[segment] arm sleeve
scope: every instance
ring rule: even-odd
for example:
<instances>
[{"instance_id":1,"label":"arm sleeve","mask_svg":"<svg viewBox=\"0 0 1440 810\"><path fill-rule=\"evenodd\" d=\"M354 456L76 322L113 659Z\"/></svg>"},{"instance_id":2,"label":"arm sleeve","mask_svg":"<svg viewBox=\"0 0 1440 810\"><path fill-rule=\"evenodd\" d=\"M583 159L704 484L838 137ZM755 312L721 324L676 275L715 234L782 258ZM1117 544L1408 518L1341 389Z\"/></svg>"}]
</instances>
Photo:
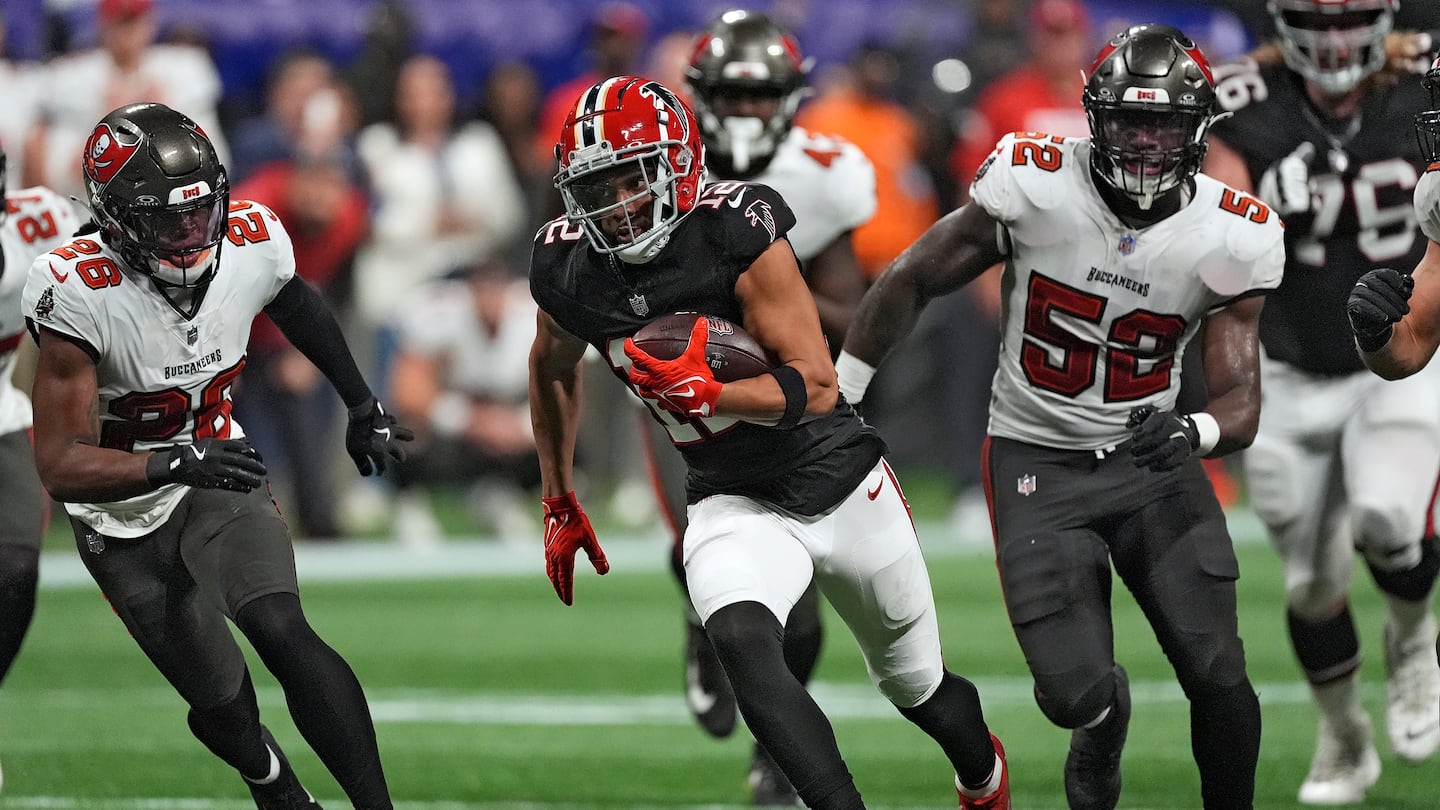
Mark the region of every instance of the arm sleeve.
<instances>
[{"instance_id":1,"label":"arm sleeve","mask_svg":"<svg viewBox=\"0 0 1440 810\"><path fill-rule=\"evenodd\" d=\"M313 363L331 382L349 409L365 404L373 395L357 366L334 315L317 290L301 277L292 276L264 309L266 313L292 344Z\"/></svg>"}]
</instances>

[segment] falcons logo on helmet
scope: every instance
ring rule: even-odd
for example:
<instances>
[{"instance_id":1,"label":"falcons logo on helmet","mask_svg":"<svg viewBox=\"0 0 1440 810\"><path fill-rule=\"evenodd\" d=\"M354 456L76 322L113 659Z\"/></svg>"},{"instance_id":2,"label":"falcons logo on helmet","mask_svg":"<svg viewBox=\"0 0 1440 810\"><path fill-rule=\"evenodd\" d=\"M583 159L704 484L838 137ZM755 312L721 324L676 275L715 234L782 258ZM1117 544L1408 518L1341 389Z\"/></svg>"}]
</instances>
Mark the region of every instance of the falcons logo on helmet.
<instances>
[{"instance_id":1,"label":"falcons logo on helmet","mask_svg":"<svg viewBox=\"0 0 1440 810\"><path fill-rule=\"evenodd\" d=\"M138 137L128 143L123 142L120 135L107 124L101 124L95 128L88 140L85 148L83 165L85 173L94 181L101 184L107 184L134 155L139 145Z\"/></svg>"}]
</instances>

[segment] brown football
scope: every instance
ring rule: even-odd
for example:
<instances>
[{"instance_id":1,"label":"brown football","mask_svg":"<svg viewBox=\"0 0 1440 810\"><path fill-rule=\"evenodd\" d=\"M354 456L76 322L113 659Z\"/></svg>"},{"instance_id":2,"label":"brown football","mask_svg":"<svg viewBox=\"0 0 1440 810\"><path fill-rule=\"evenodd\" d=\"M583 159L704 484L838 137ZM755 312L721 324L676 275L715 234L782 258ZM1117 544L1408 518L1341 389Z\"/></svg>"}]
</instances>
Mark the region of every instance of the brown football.
<instances>
[{"instance_id":1,"label":"brown football","mask_svg":"<svg viewBox=\"0 0 1440 810\"><path fill-rule=\"evenodd\" d=\"M765 350L738 325L726 319L715 316L704 316L693 312L677 312L660 317L641 328L632 338L637 347L654 357L667 360L677 358L687 347L696 318L706 317L709 324L706 358L717 381L725 383L760 375L775 367Z\"/></svg>"}]
</instances>

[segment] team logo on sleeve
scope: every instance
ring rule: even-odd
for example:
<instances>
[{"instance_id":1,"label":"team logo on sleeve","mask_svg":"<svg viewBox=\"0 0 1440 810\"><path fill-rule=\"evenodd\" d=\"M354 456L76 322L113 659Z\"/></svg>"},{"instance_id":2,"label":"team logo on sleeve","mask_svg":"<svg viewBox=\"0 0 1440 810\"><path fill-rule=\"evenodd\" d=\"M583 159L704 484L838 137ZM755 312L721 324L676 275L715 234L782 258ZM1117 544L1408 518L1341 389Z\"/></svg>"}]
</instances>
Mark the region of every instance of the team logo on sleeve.
<instances>
[{"instance_id":1,"label":"team logo on sleeve","mask_svg":"<svg viewBox=\"0 0 1440 810\"><path fill-rule=\"evenodd\" d=\"M768 233L772 242L776 235L776 225L772 209L764 200L755 200L745 209L745 215L753 227L763 226Z\"/></svg>"},{"instance_id":2,"label":"team logo on sleeve","mask_svg":"<svg viewBox=\"0 0 1440 810\"><path fill-rule=\"evenodd\" d=\"M114 177L135 153L139 145L139 137L122 135L107 124L102 123L93 130L87 142L84 153L83 165L86 175L97 183L106 184Z\"/></svg>"},{"instance_id":3,"label":"team logo on sleeve","mask_svg":"<svg viewBox=\"0 0 1440 810\"><path fill-rule=\"evenodd\" d=\"M37 320L48 321L52 320L55 303L54 287L50 286L45 290L37 301L34 307L34 315Z\"/></svg>"}]
</instances>

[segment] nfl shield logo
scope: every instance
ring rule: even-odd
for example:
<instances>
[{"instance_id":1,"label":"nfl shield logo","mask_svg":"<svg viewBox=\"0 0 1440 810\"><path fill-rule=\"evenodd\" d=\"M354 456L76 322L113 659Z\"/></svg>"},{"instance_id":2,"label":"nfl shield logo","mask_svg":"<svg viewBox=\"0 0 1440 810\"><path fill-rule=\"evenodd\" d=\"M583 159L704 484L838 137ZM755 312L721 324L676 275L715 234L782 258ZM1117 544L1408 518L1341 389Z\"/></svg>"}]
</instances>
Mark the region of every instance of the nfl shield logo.
<instances>
[{"instance_id":1,"label":"nfl shield logo","mask_svg":"<svg viewBox=\"0 0 1440 810\"><path fill-rule=\"evenodd\" d=\"M1136 247L1137 241L1133 235L1126 234L1120 239L1118 248L1121 254L1127 256L1133 253Z\"/></svg>"},{"instance_id":2,"label":"nfl shield logo","mask_svg":"<svg viewBox=\"0 0 1440 810\"><path fill-rule=\"evenodd\" d=\"M636 293L630 296L628 300L634 314L642 317L648 314L650 310L648 303L642 294Z\"/></svg>"},{"instance_id":3,"label":"nfl shield logo","mask_svg":"<svg viewBox=\"0 0 1440 810\"><path fill-rule=\"evenodd\" d=\"M198 328L192 325L188 330L186 337L188 345L194 345L198 340Z\"/></svg>"},{"instance_id":4,"label":"nfl shield logo","mask_svg":"<svg viewBox=\"0 0 1440 810\"><path fill-rule=\"evenodd\" d=\"M1036 491L1037 485L1036 475L1031 474L1026 474L1017 479L1017 490L1020 495L1028 496Z\"/></svg>"}]
</instances>

